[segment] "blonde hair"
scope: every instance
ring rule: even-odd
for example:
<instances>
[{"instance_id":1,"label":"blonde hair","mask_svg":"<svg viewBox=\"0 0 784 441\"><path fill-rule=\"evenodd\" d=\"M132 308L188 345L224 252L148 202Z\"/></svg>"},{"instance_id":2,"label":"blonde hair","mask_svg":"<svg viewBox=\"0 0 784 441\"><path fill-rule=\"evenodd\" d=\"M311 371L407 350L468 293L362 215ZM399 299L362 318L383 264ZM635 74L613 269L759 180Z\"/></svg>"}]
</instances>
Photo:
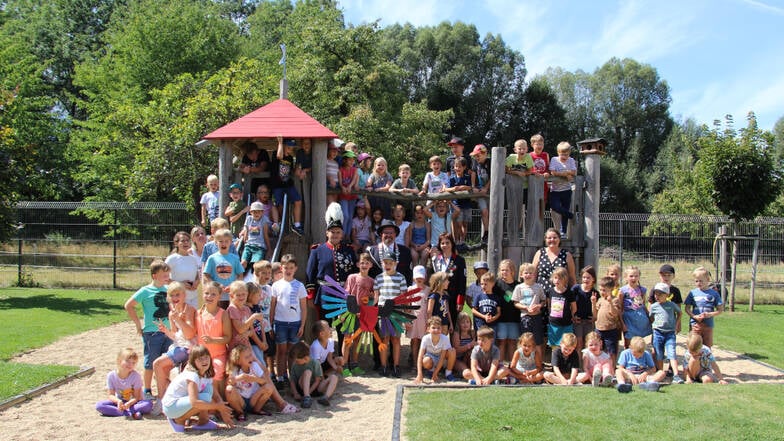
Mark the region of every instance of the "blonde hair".
<instances>
[{"instance_id":1,"label":"blonde hair","mask_svg":"<svg viewBox=\"0 0 784 441\"><path fill-rule=\"evenodd\" d=\"M694 278L698 278L702 280L703 279L709 282L711 279L711 274L709 270L702 266L696 268L695 269L692 274Z\"/></svg>"},{"instance_id":2,"label":"blonde hair","mask_svg":"<svg viewBox=\"0 0 784 441\"><path fill-rule=\"evenodd\" d=\"M523 345L522 344L526 342L530 342L534 344L536 347L534 334L530 332L524 332L518 339L518 343L517 341L518 347Z\"/></svg>"},{"instance_id":3,"label":"blonde hair","mask_svg":"<svg viewBox=\"0 0 784 441\"><path fill-rule=\"evenodd\" d=\"M437 155L435 155L430 157L428 163L431 164L435 162L442 163L441 157Z\"/></svg>"},{"instance_id":4,"label":"blonde hair","mask_svg":"<svg viewBox=\"0 0 784 441\"><path fill-rule=\"evenodd\" d=\"M630 265L632 266L627 267L624 272L624 275L628 277L630 275L636 272L639 276L640 274L640 268L634 265Z\"/></svg>"},{"instance_id":5,"label":"blonde hair","mask_svg":"<svg viewBox=\"0 0 784 441\"><path fill-rule=\"evenodd\" d=\"M244 290L246 294L248 293L248 289L247 288L246 283L241 280L234 280L229 286L230 296L233 298L238 293Z\"/></svg>"},{"instance_id":6,"label":"blonde hair","mask_svg":"<svg viewBox=\"0 0 784 441\"><path fill-rule=\"evenodd\" d=\"M441 271L434 273L430 276L429 283L430 291L435 293L444 281L448 281L449 277L446 272Z\"/></svg>"},{"instance_id":7,"label":"blonde hair","mask_svg":"<svg viewBox=\"0 0 784 441\"><path fill-rule=\"evenodd\" d=\"M458 313L457 319L457 323L459 324L463 322L468 322L469 324L473 324L470 316L465 312L461 311L462 312Z\"/></svg>"},{"instance_id":8,"label":"blonde hair","mask_svg":"<svg viewBox=\"0 0 784 441\"><path fill-rule=\"evenodd\" d=\"M185 293L186 291L185 285L183 283L176 281L170 282L167 288L167 300L171 300L171 294L177 292Z\"/></svg>"},{"instance_id":9,"label":"blonde hair","mask_svg":"<svg viewBox=\"0 0 784 441\"><path fill-rule=\"evenodd\" d=\"M566 281L568 285L568 273L567 269L562 267L559 267L554 269L552 274L551 276L551 280L554 284L555 282L556 276L558 279Z\"/></svg>"},{"instance_id":10,"label":"blonde hair","mask_svg":"<svg viewBox=\"0 0 784 441\"><path fill-rule=\"evenodd\" d=\"M593 331L591 331L585 336L585 340L586 346L591 342L595 341L599 341L602 342L602 339L597 332Z\"/></svg>"},{"instance_id":11,"label":"blonde hair","mask_svg":"<svg viewBox=\"0 0 784 441\"><path fill-rule=\"evenodd\" d=\"M210 224L211 229L215 229L216 231L222 229L227 229L229 225L228 221L226 219L222 218L217 218L213 220L212 220Z\"/></svg>"},{"instance_id":12,"label":"blonde hair","mask_svg":"<svg viewBox=\"0 0 784 441\"><path fill-rule=\"evenodd\" d=\"M618 275L622 274L621 266L616 263L615 263L608 265L606 274L608 275L612 272L614 272L618 274Z\"/></svg>"},{"instance_id":13,"label":"blonde hair","mask_svg":"<svg viewBox=\"0 0 784 441\"><path fill-rule=\"evenodd\" d=\"M272 266L270 262L267 260L260 260L262 261L258 261L253 264L253 269L254 273L261 270L266 269L270 269L271 271Z\"/></svg>"},{"instance_id":14,"label":"blonde hair","mask_svg":"<svg viewBox=\"0 0 784 441\"><path fill-rule=\"evenodd\" d=\"M636 336L631 339L630 344L630 348L635 352L644 352L646 348L646 344L643 338L638 336Z\"/></svg>"},{"instance_id":15,"label":"blonde hair","mask_svg":"<svg viewBox=\"0 0 784 441\"><path fill-rule=\"evenodd\" d=\"M442 321L440 317L436 316L431 316L427 321L428 328L429 327L433 326L437 326L441 327L442 325Z\"/></svg>"},{"instance_id":16,"label":"blonde hair","mask_svg":"<svg viewBox=\"0 0 784 441\"><path fill-rule=\"evenodd\" d=\"M216 176L217 175L211 174L207 176L206 181L207 182L215 182L219 180L220 179Z\"/></svg>"},{"instance_id":17,"label":"blonde hair","mask_svg":"<svg viewBox=\"0 0 784 441\"><path fill-rule=\"evenodd\" d=\"M537 142L544 142L544 137L540 134L534 134L530 139L530 143L533 144Z\"/></svg>"},{"instance_id":18,"label":"blonde hair","mask_svg":"<svg viewBox=\"0 0 784 441\"><path fill-rule=\"evenodd\" d=\"M519 273L520 277L522 277L522 273L525 271L536 273L536 266L531 263L525 262L527 263L522 263L519 267Z\"/></svg>"},{"instance_id":19,"label":"blonde hair","mask_svg":"<svg viewBox=\"0 0 784 441\"><path fill-rule=\"evenodd\" d=\"M576 347L577 343L577 338L575 334L573 333L564 333L561 339L561 344L565 346L565 347L572 348Z\"/></svg>"},{"instance_id":20,"label":"blonde hair","mask_svg":"<svg viewBox=\"0 0 784 441\"><path fill-rule=\"evenodd\" d=\"M571 151L572 145L571 147L570 143L566 141L561 141L563 142L558 143L556 149L558 152L565 151Z\"/></svg>"},{"instance_id":21,"label":"blonde hair","mask_svg":"<svg viewBox=\"0 0 784 441\"><path fill-rule=\"evenodd\" d=\"M481 277L481 281L493 283L495 283L496 279L496 277L494 273L488 271L488 272L482 275Z\"/></svg>"},{"instance_id":22,"label":"blonde hair","mask_svg":"<svg viewBox=\"0 0 784 441\"><path fill-rule=\"evenodd\" d=\"M230 240L233 237L231 231L225 228L221 228L215 232L214 237L216 240L221 239L229 238Z\"/></svg>"},{"instance_id":23,"label":"blonde hair","mask_svg":"<svg viewBox=\"0 0 784 441\"><path fill-rule=\"evenodd\" d=\"M701 349L703 345L703 341L702 337L699 333L693 332L688 335L686 345L689 352L696 352Z\"/></svg>"},{"instance_id":24,"label":"blonde hair","mask_svg":"<svg viewBox=\"0 0 784 441\"><path fill-rule=\"evenodd\" d=\"M250 350L250 347L243 344L239 344L231 350L229 355L228 360L227 372L233 373L235 369L239 368L240 363L240 359L243 352Z\"/></svg>"},{"instance_id":25,"label":"blonde hair","mask_svg":"<svg viewBox=\"0 0 784 441\"><path fill-rule=\"evenodd\" d=\"M516 279L515 275L514 274L514 262L510 259L503 259L499 264L498 266L499 270L497 276L499 278L501 278L500 273L500 269L505 266L512 273L512 277Z\"/></svg>"},{"instance_id":26,"label":"blonde hair","mask_svg":"<svg viewBox=\"0 0 784 441\"><path fill-rule=\"evenodd\" d=\"M515 141L514 146L516 148L523 146L527 149L528 147L528 143L523 139L519 139Z\"/></svg>"},{"instance_id":27,"label":"blonde hair","mask_svg":"<svg viewBox=\"0 0 784 441\"><path fill-rule=\"evenodd\" d=\"M135 365L138 361L139 357L137 352L131 347L126 347L118 352L116 360L117 364L125 360L133 360Z\"/></svg>"},{"instance_id":28,"label":"blonde hair","mask_svg":"<svg viewBox=\"0 0 784 441\"><path fill-rule=\"evenodd\" d=\"M403 164L398 167L398 172L400 173L404 171L408 171L409 172L411 171L411 167L407 164Z\"/></svg>"}]
</instances>

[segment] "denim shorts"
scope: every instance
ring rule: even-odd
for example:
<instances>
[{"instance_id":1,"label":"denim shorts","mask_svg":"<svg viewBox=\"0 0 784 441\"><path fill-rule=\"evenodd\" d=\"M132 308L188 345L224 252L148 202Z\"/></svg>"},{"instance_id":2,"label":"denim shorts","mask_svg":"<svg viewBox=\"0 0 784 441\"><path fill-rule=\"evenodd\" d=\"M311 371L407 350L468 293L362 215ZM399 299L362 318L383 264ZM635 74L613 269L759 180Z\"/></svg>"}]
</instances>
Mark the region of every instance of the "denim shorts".
<instances>
[{"instance_id":1,"label":"denim shorts","mask_svg":"<svg viewBox=\"0 0 784 441\"><path fill-rule=\"evenodd\" d=\"M165 355L172 361L175 366L176 366L188 360L189 354L189 348L182 347L178 346L171 346Z\"/></svg>"},{"instance_id":2,"label":"denim shorts","mask_svg":"<svg viewBox=\"0 0 784 441\"><path fill-rule=\"evenodd\" d=\"M521 335L520 331L520 327L519 323L515 322L499 322L496 331L496 339L501 340L507 339L510 340L517 340Z\"/></svg>"},{"instance_id":3,"label":"denim shorts","mask_svg":"<svg viewBox=\"0 0 784 441\"><path fill-rule=\"evenodd\" d=\"M654 329L653 332L652 345L653 345L657 362L665 359L670 360L674 360L676 357L676 335L674 331L664 332Z\"/></svg>"},{"instance_id":4,"label":"denim shorts","mask_svg":"<svg viewBox=\"0 0 784 441\"><path fill-rule=\"evenodd\" d=\"M300 341L300 339L297 335L301 323L300 321L290 322L276 321L274 322L275 338L276 344L285 344L289 343L294 344Z\"/></svg>"},{"instance_id":5,"label":"denim shorts","mask_svg":"<svg viewBox=\"0 0 784 441\"><path fill-rule=\"evenodd\" d=\"M162 332L156 331L154 332L143 332L142 336L144 347L144 369L151 370L153 367L154 360L166 353L173 342Z\"/></svg>"}]
</instances>

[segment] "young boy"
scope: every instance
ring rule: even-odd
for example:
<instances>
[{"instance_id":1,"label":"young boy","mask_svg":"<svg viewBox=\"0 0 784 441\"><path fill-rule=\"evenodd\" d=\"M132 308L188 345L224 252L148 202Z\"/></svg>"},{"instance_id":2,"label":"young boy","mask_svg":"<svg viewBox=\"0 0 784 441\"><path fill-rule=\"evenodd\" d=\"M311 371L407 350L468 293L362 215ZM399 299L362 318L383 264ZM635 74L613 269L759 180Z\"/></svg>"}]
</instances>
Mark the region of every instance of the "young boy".
<instances>
[{"instance_id":1,"label":"young boy","mask_svg":"<svg viewBox=\"0 0 784 441\"><path fill-rule=\"evenodd\" d=\"M442 163L441 159L438 155L430 156L429 163L431 171L427 173L423 181L422 189L419 195L423 196L427 194L434 194L441 193L447 186L448 180L448 176L447 176L441 172L442 167ZM432 201L428 201L427 206L429 207Z\"/></svg>"},{"instance_id":2,"label":"young boy","mask_svg":"<svg viewBox=\"0 0 784 441\"><path fill-rule=\"evenodd\" d=\"M570 154L572 146L566 141L558 143L557 148L558 156L551 159L549 165L550 175L558 179L552 179L549 198L551 213L557 214L553 218L553 223L556 228L560 228L561 237L565 237L567 233L568 223L574 216L571 211L572 191L572 182L577 173L577 168L574 159L570 157Z\"/></svg>"},{"instance_id":3,"label":"young boy","mask_svg":"<svg viewBox=\"0 0 784 441\"><path fill-rule=\"evenodd\" d=\"M407 283L404 275L396 271L397 263L397 256L391 252L387 252L382 257L382 263L384 271L375 278L373 287L375 298L378 299L378 307L382 309L386 302L390 301L402 293L407 292ZM393 367L392 373L396 378L400 378L400 370L399 366L400 352L400 336L396 334L394 329L388 330L382 328L380 333L384 344L386 348L380 352L381 376L388 376L389 372L388 367L388 350L391 339Z\"/></svg>"},{"instance_id":4,"label":"young boy","mask_svg":"<svg viewBox=\"0 0 784 441\"><path fill-rule=\"evenodd\" d=\"M243 228L240 234L245 240L246 244L242 254L241 263L244 268L247 268L249 263L253 264L266 258L266 251L270 249L269 242L269 227L263 215L263 204L260 202L252 202L250 209L250 215L246 220Z\"/></svg>"},{"instance_id":5,"label":"young boy","mask_svg":"<svg viewBox=\"0 0 784 441\"><path fill-rule=\"evenodd\" d=\"M684 357L684 373L686 377L686 383L712 383L727 384L721 372L709 347L703 345L702 337L696 333L690 333L687 342L687 351Z\"/></svg>"},{"instance_id":6,"label":"young boy","mask_svg":"<svg viewBox=\"0 0 784 441\"><path fill-rule=\"evenodd\" d=\"M458 214L453 217L453 229L457 251L465 252L467 249L464 242L467 234L468 225L471 219L471 199L458 199L453 202L460 210ZM445 191L450 193L459 192L471 192L473 188L473 183L470 175L466 174L467 163L464 158L460 157L455 159L454 172L449 179L449 182Z\"/></svg>"},{"instance_id":7,"label":"young boy","mask_svg":"<svg viewBox=\"0 0 784 441\"><path fill-rule=\"evenodd\" d=\"M487 272L482 275L479 283L483 291L473 298L472 309L472 314L474 318L474 329L478 329L484 326L489 327L494 330L501 315L500 298L495 291L495 275L491 272Z\"/></svg>"},{"instance_id":8,"label":"young boy","mask_svg":"<svg viewBox=\"0 0 784 441\"><path fill-rule=\"evenodd\" d=\"M578 371L580 362L578 352L575 350L577 345L577 338L575 334L569 332L562 335L560 346L553 351L551 360L553 372L544 372L544 378L549 384L572 385L577 384Z\"/></svg>"},{"instance_id":9,"label":"young boy","mask_svg":"<svg viewBox=\"0 0 784 441\"><path fill-rule=\"evenodd\" d=\"M223 287L219 306L224 309L228 307L229 303L229 285L236 280L241 278L244 273L244 269L237 254L229 252L232 244L232 233L227 229L220 229L214 235L218 248L218 252L214 253L208 257L203 270L203 284L212 281L218 282Z\"/></svg>"},{"instance_id":10,"label":"young boy","mask_svg":"<svg viewBox=\"0 0 784 441\"><path fill-rule=\"evenodd\" d=\"M656 357L656 365L657 369L662 369L664 358L668 359L674 376L672 382L676 384L680 384L684 382L679 375L678 364L676 356L676 335L681 317L681 310L675 303L667 300L669 293L669 286L665 283L656 283L653 291L657 302L650 305L650 319L653 325L653 336L652 341Z\"/></svg>"},{"instance_id":11,"label":"young boy","mask_svg":"<svg viewBox=\"0 0 784 441\"><path fill-rule=\"evenodd\" d=\"M505 163L506 183L506 191L507 205L509 208L506 227L511 245L516 247L519 243L519 232L522 227L522 218L521 214L524 207L527 203L528 182L528 178L533 168L533 161L528 153L528 145L526 141L522 139L518 139L514 144L514 153L509 155L506 159Z\"/></svg>"},{"instance_id":12,"label":"young boy","mask_svg":"<svg viewBox=\"0 0 784 441\"><path fill-rule=\"evenodd\" d=\"M342 374L344 367L344 358L340 356L335 355L335 341L331 338L332 330L326 320L318 320L313 325L312 332L315 337L310 346L310 357L320 363L324 376L328 377L332 374Z\"/></svg>"},{"instance_id":13,"label":"young boy","mask_svg":"<svg viewBox=\"0 0 784 441\"><path fill-rule=\"evenodd\" d=\"M299 167L294 158L294 150L297 145L296 141L292 139L283 140L282 136L278 136L278 144L276 156L272 168L273 196L275 206L281 211L284 199L284 195L288 195L288 202L293 204L294 232L300 235L304 234L304 230L301 223L302 203L302 199L294 184L293 178L299 174Z\"/></svg>"},{"instance_id":14,"label":"young boy","mask_svg":"<svg viewBox=\"0 0 784 441\"><path fill-rule=\"evenodd\" d=\"M320 396L317 402L325 407L331 404L329 399L334 393L338 383L338 376L332 373L328 378L324 378L321 366L318 362L310 357L310 350L308 346L305 342L298 342L291 349L290 355L293 362L289 372L290 376L289 382L292 394L294 399L301 400L303 409L312 407L312 395Z\"/></svg>"},{"instance_id":15,"label":"young boy","mask_svg":"<svg viewBox=\"0 0 784 441\"><path fill-rule=\"evenodd\" d=\"M153 362L162 355L166 353L172 341L165 333L159 330L158 323L170 329L169 318L169 304L167 300L167 290L166 286L170 281L170 268L164 261L155 259L150 265L151 283L141 288L126 301L124 307L129 317L135 324L137 333L142 337L144 345L144 368L143 383L145 400L154 400L151 387L153 376ZM137 304L141 305L144 317L143 327L139 319L135 308Z\"/></svg>"},{"instance_id":16,"label":"young boy","mask_svg":"<svg viewBox=\"0 0 784 441\"><path fill-rule=\"evenodd\" d=\"M207 177L206 184L208 191L203 194L200 199L201 211L201 225L205 227L214 220L219 217L219 180L217 176L212 174Z\"/></svg>"},{"instance_id":17,"label":"young boy","mask_svg":"<svg viewBox=\"0 0 784 441\"><path fill-rule=\"evenodd\" d=\"M617 388L619 392L630 392L632 389L632 385L638 385L641 389L654 392L659 390L659 382L663 380L666 376L665 372L661 370L657 371L653 358L650 353L646 351L646 345L643 337L635 336L631 340L629 349L622 351L617 362L616 373L618 384Z\"/></svg>"},{"instance_id":18,"label":"young boy","mask_svg":"<svg viewBox=\"0 0 784 441\"><path fill-rule=\"evenodd\" d=\"M490 161L486 145L478 144L470 154L473 160L472 168L474 177L474 192L484 195L489 196L491 172ZM481 213L482 224L485 232L482 237L482 244L487 244L489 214L488 207L488 197L483 197L475 200Z\"/></svg>"},{"instance_id":19,"label":"young boy","mask_svg":"<svg viewBox=\"0 0 784 441\"><path fill-rule=\"evenodd\" d=\"M411 178L411 167L407 164L403 164L399 166L398 171L399 178L395 180L389 190L390 193L393 193L413 196L419 193L419 190L414 182ZM410 202L401 202L401 204L406 211L410 213L412 212L413 207ZM401 235L405 237L405 235L401 230Z\"/></svg>"},{"instance_id":20,"label":"young boy","mask_svg":"<svg viewBox=\"0 0 784 441\"><path fill-rule=\"evenodd\" d=\"M465 158L467 164L471 164L471 157L465 153L465 142L462 138L458 137L454 137L446 144L450 147L452 154L447 157L446 162L446 169L447 177L451 177L454 169L454 165L456 158L461 157Z\"/></svg>"},{"instance_id":21,"label":"young boy","mask_svg":"<svg viewBox=\"0 0 784 441\"><path fill-rule=\"evenodd\" d=\"M686 314L690 316L690 330L701 335L704 343L707 347L712 347L713 343L713 337L714 317L720 314L723 310L723 304L721 296L717 291L709 288L710 278L710 273L703 267L698 267L693 273L696 288L691 290L684 301Z\"/></svg>"},{"instance_id":22,"label":"young boy","mask_svg":"<svg viewBox=\"0 0 784 441\"><path fill-rule=\"evenodd\" d=\"M276 345L277 361L277 370L279 374L287 372L288 353L290 346L299 342L303 335L307 311L306 299L307 295L304 285L294 278L297 270L297 263L295 257L289 253L281 257L282 279L273 283L269 317L273 325L273 334ZM278 382L286 382L285 377L279 377ZM306 353L309 354L309 347L305 344Z\"/></svg>"},{"instance_id":23,"label":"young boy","mask_svg":"<svg viewBox=\"0 0 784 441\"><path fill-rule=\"evenodd\" d=\"M210 256L218 251L218 245L215 236L217 232L222 229L229 229L229 224L227 220L222 218L218 218L210 223L210 236L211 240L205 244L201 257L202 268ZM229 251L231 253L237 255L237 250L233 240L232 239Z\"/></svg>"},{"instance_id":24,"label":"young boy","mask_svg":"<svg viewBox=\"0 0 784 441\"><path fill-rule=\"evenodd\" d=\"M470 385L478 385L482 386L500 382L508 377L509 371L500 361L500 351L498 347L493 344L495 336L495 332L487 326L482 326L477 332L477 344L471 352L471 364L470 369L464 370L463 377L468 380Z\"/></svg>"},{"instance_id":25,"label":"young boy","mask_svg":"<svg viewBox=\"0 0 784 441\"><path fill-rule=\"evenodd\" d=\"M229 188L229 193L231 200L226 209L224 214L228 219L231 226L230 229L234 236L238 236L242 230L245 221L246 215L249 209L243 200L243 193L241 184L233 183Z\"/></svg>"},{"instance_id":26,"label":"young boy","mask_svg":"<svg viewBox=\"0 0 784 441\"><path fill-rule=\"evenodd\" d=\"M531 169L532 174L540 175L546 178L550 176L549 169L549 164L550 158L548 153L544 152L544 137L540 134L535 134L530 139L530 143L533 150L530 154L534 165L532 171ZM544 184L544 200L549 202L549 185Z\"/></svg>"},{"instance_id":27,"label":"young boy","mask_svg":"<svg viewBox=\"0 0 784 441\"><path fill-rule=\"evenodd\" d=\"M621 300L617 297L613 297L612 292L616 285L615 279L609 276L605 276L599 280L598 286L600 294L600 298L591 297L593 317L596 317L595 330L602 339L604 350L610 355L613 365L616 363L618 352L618 342L620 338L622 307Z\"/></svg>"},{"instance_id":28,"label":"young boy","mask_svg":"<svg viewBox=\"0 0 784 441\"><path fill-rule=\"evenodd\" d=\"M415 384L420 384L424 376L424 369L432 372L431 378L433 383L438 382L438 375L441 369L446 365L445 377L449 382L458 380L453 376L452 369L456 360L456 353L448 337L442 334L442 322L440 318L433 316L428 321L428 329L429 333L423 336L417 358L417 376L415 380Z\"/></svg>"},{"instance_id":29,"label":"young boy","mask_svg":"<svg viewBox=\"0 0 784 441\"><path fill-rule=\"evenodd\" d=\"M473 306L474 303L473 300L483 293L481 285L481 277L490 270L487 261L481 261L477 261L473 264L473 268L474 274L476 279L475 282L469 285L466 290L466 303Z\"/></svg>"},{"instance_id":30,"label":"young boy","mask_svg":"<svg viewBox=\"0 0 784 441\"><path fill-rule=\"evenodd\" d=\"M671 301L681 308L682 308L683 300L680 289L672 284L672 282L675 276L675 270L673 266L669 264L662 264L659 270L659 274L660 282L668 285L670 291L667 300ZM656 300L653 292L651 292L648 297L648 303L652 304L656 302ZM678 328L677 333L680 333L680 320L678 323Z\"/></svg>"},{"instance_id":31,"label":"young boy","mask_svg":"<svg viewBox=\"0 0 784 441\"><path fill-rule=\"evenodd\" d=\"M260 294L259 306L264 317L263 326L264 326L265 340L267 348L264 352L265 363L268 367L272 379L276 380L274 365L274 360L276 353L276 347L272 331L272 323L270 320L270 311L272 295L272 289L270 283L272 276L272 266L268 260L263 260L253 264L253 270L256 284L260 287L261 295Z\"/></svg>"}]
</instances>

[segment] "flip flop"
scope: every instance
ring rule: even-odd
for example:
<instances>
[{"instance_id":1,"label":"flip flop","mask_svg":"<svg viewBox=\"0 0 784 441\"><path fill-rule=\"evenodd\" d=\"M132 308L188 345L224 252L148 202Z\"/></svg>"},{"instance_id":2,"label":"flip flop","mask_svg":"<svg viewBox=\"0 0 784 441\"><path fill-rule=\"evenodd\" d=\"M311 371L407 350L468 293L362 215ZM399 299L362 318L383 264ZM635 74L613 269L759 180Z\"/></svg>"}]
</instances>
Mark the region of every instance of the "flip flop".
<instances>
[{"instance_id":1,"label":"flip flop","mask_svg":"<svg viewBox=\"0 0 784 441\"><path fill-rule=\"evenodd\" d=\"M195 425L190 428L193 430L200 430L204 431L209 430L217 430L219 427L217 423L215 421L209 420L207 423L199 425Z\"/></svg>"},{"instance_id":2,"label":"flip flop","mask_svg":"<svg viewBox=\"0 0 784 441\"><path fill-rule=\"evenodd\" d=\"M185 429L184 425L177 424L173 419L169 418L168 421L172 427L175 433L184 433Z\"/></svg>"},{"instance_id":3,"label":"flip flop","mask_svg":"<svg viewBox=\"0 0 784 441\"><path fill-rule=\"evenodd\" d=\"M262 410L252 412L254 413L254 414L262 416L269 416L273 415L269 412L263 409L260 409Z\"/></svg>"},{"instance_id":4,"label":"flip flop","mask_svg":"<svg viewBox=\"0 0 784 441\"><path fill-rule=\"evenodd\" d=\"M280 413L285 414L292 414L296 413L300 411L297 407L289 403L280 411Z\"/></svg>"}]
</instances>

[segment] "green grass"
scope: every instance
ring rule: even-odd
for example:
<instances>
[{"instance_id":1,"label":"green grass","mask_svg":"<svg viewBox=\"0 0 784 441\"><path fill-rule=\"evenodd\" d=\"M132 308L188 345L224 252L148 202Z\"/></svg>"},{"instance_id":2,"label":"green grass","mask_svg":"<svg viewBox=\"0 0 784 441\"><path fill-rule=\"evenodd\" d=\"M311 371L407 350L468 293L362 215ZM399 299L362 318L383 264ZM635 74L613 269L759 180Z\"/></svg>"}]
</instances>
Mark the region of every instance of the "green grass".
<instances>
[{"instance_id":1,"label":"green grass","mask_svg":"<svg viewBox=\"0 0 784 441\"><path fill-rule=\"evenodd\" d=\"M12 356L49 344L62 337L79 333L125 320L127 316L122 306L129 295L127 292L50 289L35 289L9 288L0 290L0 323L4 324L0 333L0 386L0 400L7 398L62 377L77 370L74 366L40 365L33 366L7 362Z\"/></svg>"},{"instance_id":2,"label":"green grass","mask_svg":"<svg viewBox=\"0 0 784 441\"><path fill-rule=\"evenodd\" d=\"M784 430L784 421L781 417L784 396L781 385L750 384L725 386L715 385L688 385L665 387L659 394L636 390L629 394L620 394L611 388L567 387L502 388L490 387L455 391L440 389L406 392L408 407L405 413L404 440L452 441L457 433L461 439L481 440L566 439L597 440L632 439L683 440L728 439L738 440L779 439Z\"/></svg>"},{"instance_id":3,"label":"green grass","mask_svg":"<svg viewBox=\"0 0 784 441\"><path fill-rule=\"evenodd\" d=\"M771 331L784 329L784 306L778 305L755 305L755 312L748 312L748 305L738 305L735 312L726 312L715 318L714 339L715 343L722 348L737 352L780 368L784 368L784 353L781 349L780 331ZM683 322L687 325L683 329L688 329L687 322Z\"/></svg>"}]
</instances>

